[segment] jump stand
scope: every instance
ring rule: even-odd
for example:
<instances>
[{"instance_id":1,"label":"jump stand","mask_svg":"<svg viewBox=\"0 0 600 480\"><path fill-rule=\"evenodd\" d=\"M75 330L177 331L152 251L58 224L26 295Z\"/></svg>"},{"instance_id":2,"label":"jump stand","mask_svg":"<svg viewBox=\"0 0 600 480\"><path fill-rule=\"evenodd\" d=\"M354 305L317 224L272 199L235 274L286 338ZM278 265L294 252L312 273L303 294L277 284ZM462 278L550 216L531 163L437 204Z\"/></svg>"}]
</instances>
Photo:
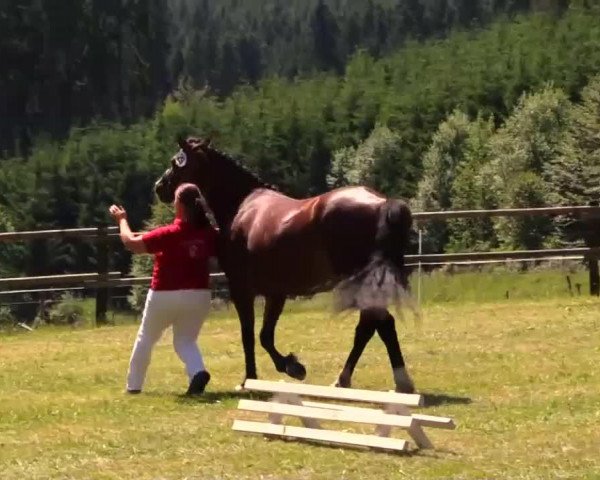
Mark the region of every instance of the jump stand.
<instances>
[{"instance_id":1,"label":"jump stand","mask_svg":"<svg viewBox=\"0 0 600 480\"><path fill-rule=\"evenodd\" d=\"M423 427L455 429L453 419L412 413L409 408L423 406L423 399L421 395L330 387L305 384L254 380L246 380L244 389L256 392L267 392L273 394L270 401L240 400L238 410L264 413L268 414L268 422L251 421L236 419L233 424L233 430L242 432L262 434L276 437L300 439L344 445L359 446L396 451L407 451L410 443L403 439L389 437L394 427L406 430L418 448L434 448ZM373 434L353 433L323 428L319 422L323 420L330 421L369 424L375 426ZM319 401L306 401L304 397L350 403L355 402L374 404L378 408L369 408ZM298 417L302 423L303 427L283 425L283 417Z\"/></svg>"}]
</instances>

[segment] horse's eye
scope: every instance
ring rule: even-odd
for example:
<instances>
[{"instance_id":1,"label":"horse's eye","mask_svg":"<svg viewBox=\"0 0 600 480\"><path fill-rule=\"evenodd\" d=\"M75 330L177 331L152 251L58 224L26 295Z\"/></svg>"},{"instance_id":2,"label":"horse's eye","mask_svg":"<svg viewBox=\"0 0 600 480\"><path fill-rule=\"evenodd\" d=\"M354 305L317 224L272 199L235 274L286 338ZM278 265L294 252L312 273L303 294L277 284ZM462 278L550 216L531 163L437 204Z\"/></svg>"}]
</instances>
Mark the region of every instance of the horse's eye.
<instances>
[{"instance_id":1,"label":"horse's eye","mask_svg":"<svg viewBox=\"0 0 600 480\"><path fill-rule=\"evenodd\" d=\"M175 164L179 167L184 167L187 163L187 156L183 150L180 150L174 157Z\"/></svg>"}]
</instances>

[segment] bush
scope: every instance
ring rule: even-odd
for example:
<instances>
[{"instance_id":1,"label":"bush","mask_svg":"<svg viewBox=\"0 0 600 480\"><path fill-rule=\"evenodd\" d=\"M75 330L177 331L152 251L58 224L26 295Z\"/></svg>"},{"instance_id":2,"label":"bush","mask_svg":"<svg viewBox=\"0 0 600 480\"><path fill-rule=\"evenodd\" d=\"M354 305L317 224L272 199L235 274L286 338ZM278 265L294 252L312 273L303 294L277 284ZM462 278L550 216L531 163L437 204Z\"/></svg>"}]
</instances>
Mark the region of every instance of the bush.
<instances>
[{"instance_id":1,"label":"bush","mask_svg":"<svg viewBox=\"0 0 600 480\"><path fill-rule=\"evenodd\" d=\"M10 308L6 306L0 306L0 328L13 326L17 322Z\"/></svg>"},{"instance_id":2,"label":"bush","mask_svg":"<svg viewBox=\"0 0 600 480\"><path fill-rule=\"evenodd\" d=\"M60 300L51 307L47 312L44 319L47 323L55 325L69 325L74 326L83 323L85 316L83 302L67 292L61 296Z\"/></svg>"}]
</instances>

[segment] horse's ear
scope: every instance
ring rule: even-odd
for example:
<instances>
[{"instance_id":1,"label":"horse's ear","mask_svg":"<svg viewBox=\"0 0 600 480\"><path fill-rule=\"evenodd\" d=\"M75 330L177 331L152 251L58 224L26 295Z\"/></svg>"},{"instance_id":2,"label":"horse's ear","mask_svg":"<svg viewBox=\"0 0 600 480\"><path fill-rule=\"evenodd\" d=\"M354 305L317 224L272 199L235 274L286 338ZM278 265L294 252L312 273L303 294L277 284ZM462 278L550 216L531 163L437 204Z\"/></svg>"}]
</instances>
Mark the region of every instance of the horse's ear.
<instances>
[{"instance_id":1,"label":"horse's ear","mask_svg":"<svg viewBox=\"0 0 600 480\"><path fill-rule=\"evenodd\" d=\"M189 147L187 141L183 135L178 135L177 138L177 142L181 149L183 150L187 150Z\"/></svg>"},{"instance_id":2,"label":"horse's ear","mask_svg":"<svg viewBox=\"0 0 600 480\"><path fill-rule=\"evenodd\" d=\"M203 147L209 147L213 145L214 140L219 138L219 132L216 130L211 130L203 142Z\"/></svg>"},{"instance_id":3,"label":"horse's ear","mask_svg":"<svg viewBox=\"0 0 600 480\"><path fill-rule=\"evenodd\" d=\"M200 143L200 147L204 149L210 147L211 145L212 139L209 137L205 137Z\"/></svg>"}]
</instances>

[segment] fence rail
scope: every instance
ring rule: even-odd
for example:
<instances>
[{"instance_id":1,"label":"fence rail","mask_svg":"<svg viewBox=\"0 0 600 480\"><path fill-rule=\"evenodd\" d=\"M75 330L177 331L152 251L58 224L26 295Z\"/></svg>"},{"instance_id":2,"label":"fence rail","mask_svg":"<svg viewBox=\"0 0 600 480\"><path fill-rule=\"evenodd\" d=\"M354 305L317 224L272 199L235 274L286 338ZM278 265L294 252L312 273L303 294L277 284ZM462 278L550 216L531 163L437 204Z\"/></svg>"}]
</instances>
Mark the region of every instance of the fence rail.
<instances>
[{"instance_id":1,"label":"fence rail","mask_svg":"<svg viewBox=\"0 0 600 480\"><path fill-rule=\"evenodd\" d=\"M121 272L111 272L106 275L100 275L97 273L71 274L44 276L32 277L0 278L0 291L3 291L17 288L36 287L46 286L51 287L67 286L87 284L92 287L95 286L106 277L110 280L118 279L122 275Z\"/></svg>"},{"instance_id":2,"label":"fence rail","mask_svg":"<svg viewBox=\"0 0 600 480\"><path fill-rule=\"evenodd\" d=\"M508 209L482 210L462 210L430 212L417 212L413 213L413 217L417 222L432 221L440 221L453 219L466 218L516 217L531 216L549 216L572 215L596 218L600 217L600 207L596 206L565 206L563 207L550 207L530 208Z\"/></svg>"},{"instance_id":3,"label":"fence rail","mask_svg":"<svg viewBox=\"0 0 600 480\"><path fill-rule=\"evenodd\" d=\"M26 241L39 239L64 238L75 238L96 239L102 230L105 229L107 236L118 236L119 231L117 227L96 227L92 228L65 229L57 230L24 231L18 232L6 232L0 233L0 242L7 242Z\"/></svg>"},{"instance_id":4,"label":"fence rail","mask_svg":"<svg viewBox=\"0 0 600 480\"><path fill-rule=\"evenodd\" d=\"M439 254L411 255L407 255L405 260L409 263L426 265L430 264L472 261L489 260L530 259L541 258L560 257L574 255L582 256L586 258L600 258L600 248L569 248L565 249L528 250L516 251L483 252L463 253Z\"/></svg>"},{"instance_id":5,"label":"fence rail","mask_svg":"<svg viewBox=\"0 0 600 480\"><path fill-rule=\"evenodd\" d=\"M96 289L96 320L99 325L105 321L109 295L107 289L140 285L148 285L151 277L121 277L120 272L108 272L110 238L118 236L118 227L103 227L54 230L11 232L0 233L0 242L14 242L57 238L83 239L95 241L98 245L97 254L98 271L94 273L0 279L0 295L32 291L24 288L42 287L35 291L53 291L61 287L71 287ZM596 295L600 294L600 274L598 270L598 260L600 256L600 248L574 248L501 252L479 252L440 254L410 255L406 257L407 264L414 266L421 265L442 265L455 263L507 261L530 261L535 259L546 260L557 258L573 257L585 259L588 263L590 275L590 292ZM475 219L479 218L508 217L573 215L585 222L600 222L600 206L563 206L556 207L485 210L447 211L433 212L415 212L413 216L417 224L432 221L440 221L463 218ZM224 273L215 273L210 276L215 279L224 278Z\"/></svg>"}]
</instances>

